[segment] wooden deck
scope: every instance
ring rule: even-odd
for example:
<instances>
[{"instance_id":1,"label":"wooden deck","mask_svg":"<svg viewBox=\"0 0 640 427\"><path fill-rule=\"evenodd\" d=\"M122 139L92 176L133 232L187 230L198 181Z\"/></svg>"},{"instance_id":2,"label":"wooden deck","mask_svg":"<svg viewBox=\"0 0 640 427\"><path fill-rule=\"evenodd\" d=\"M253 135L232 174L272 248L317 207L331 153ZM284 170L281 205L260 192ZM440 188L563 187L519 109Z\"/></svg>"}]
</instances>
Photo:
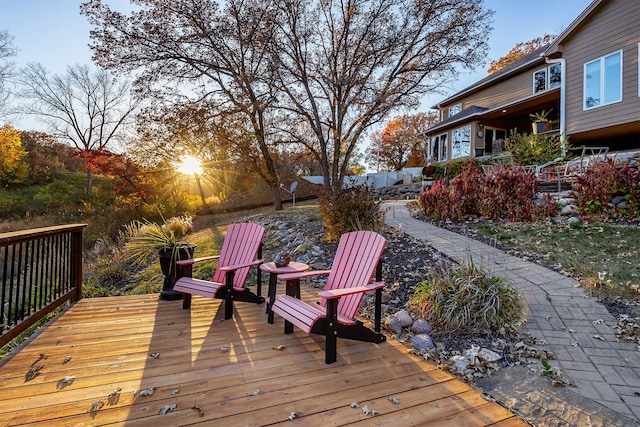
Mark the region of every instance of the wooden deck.
<instances>
[{"instance_id":1,"label":"wooden deck","mask_svg":"<svg viewBox=\"0 0 640 427\"><path fill-rule=\"evenodd\" d=\"M524 422L500 406L485 399L474 389L428 362L407 353L404 345L392 339L380 345L344 340L338 341L338 361L331 365L324 364L323 337L306 335L298 330L292 335L283 335L283 320L277 316L274 325L266 323L265 306L237 302L233 320L224 321L218 311L221 301L194 297L192 311L182 310L182 301L160 301L156 295L84 299L53 322L19 352L0 365L0 425L128 425L165 426L170 425L260 426L277 424L315 426L361 425L407 426L411 425L526 426ZM165 405L175 405L175 411L159 415ZM365 405L379 414L366 416L362 409ZM140 391L152 388L153 395L143 395ZM293 411L297 415L292 422L288 418ZM356 400L361 408L349 406ZM400 399L396 405L389 397Z\"/></svg>"}]
</instances>

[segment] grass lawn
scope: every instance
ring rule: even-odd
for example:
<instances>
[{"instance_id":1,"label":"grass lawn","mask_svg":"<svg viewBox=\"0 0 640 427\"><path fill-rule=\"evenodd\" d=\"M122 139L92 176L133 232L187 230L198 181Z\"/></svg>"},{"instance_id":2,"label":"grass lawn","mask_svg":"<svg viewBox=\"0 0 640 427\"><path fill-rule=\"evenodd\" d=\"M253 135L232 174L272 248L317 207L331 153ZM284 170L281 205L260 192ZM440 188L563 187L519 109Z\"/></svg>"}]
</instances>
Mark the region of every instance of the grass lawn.
<instances>
[{"instance_id":1,"label":"grass lawn","mask_svg":"<svg viewBox=\"0 0 640 427\"><path fill-rule=\"evenodd\" d=\"M524 223L507 223L493 222L480 224L477 229L488 237L495 238L507 246L526 252L535 254L542 258L544 263L563 273L577 278L584 284L595 290L599 290L598 272L606 272L601 290L610 296L619 296L625 298L640 299L640 227L636 224L617 224L613 223L584 221L569 224L550 222Z\"/></svg>"}]
</instances>

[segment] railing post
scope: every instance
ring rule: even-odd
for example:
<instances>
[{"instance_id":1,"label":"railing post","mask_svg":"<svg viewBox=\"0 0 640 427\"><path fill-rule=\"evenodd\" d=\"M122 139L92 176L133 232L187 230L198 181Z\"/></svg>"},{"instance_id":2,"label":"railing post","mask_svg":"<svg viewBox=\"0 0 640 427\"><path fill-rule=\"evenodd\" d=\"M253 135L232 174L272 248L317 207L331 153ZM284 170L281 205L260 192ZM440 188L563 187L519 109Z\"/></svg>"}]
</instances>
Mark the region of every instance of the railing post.
<instances>
[{"instance_id":1,"label":"railing post","mask_svg":"<svg viewBox=\"0 0 640 427\"><path fill-rule=\"evenodd\" d=\"M82 296L83 270L83 251L82 230L79 230L72 233L71 254L72 264L72 268L71 270L73 275L72 282L75 288L75 295L73 299L75 301L81 300Z\"/></svg>"}]
</instances>

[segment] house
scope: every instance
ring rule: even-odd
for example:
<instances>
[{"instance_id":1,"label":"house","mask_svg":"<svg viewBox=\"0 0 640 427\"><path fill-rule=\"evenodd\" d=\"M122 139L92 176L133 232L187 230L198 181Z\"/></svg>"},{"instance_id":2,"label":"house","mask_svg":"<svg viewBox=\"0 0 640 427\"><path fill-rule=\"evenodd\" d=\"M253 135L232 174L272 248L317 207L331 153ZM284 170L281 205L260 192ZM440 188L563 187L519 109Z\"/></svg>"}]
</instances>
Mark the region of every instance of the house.
<instances>
[{"instance_id":1,"label":"house","mask_svg":"<svg viewBox=\"0 0 640 427\"><path fill-rule=\"evenodd\" d=\"M513 128L522 133L532 133L531 114L549 112L550 126L542 132L548 135L560 135L564 142L573 146L609 146L611 150L640 149L640 0L595 0L552 42L431 107L440 111L441 122L425 131L429 141L428 154L435 162L465 157L477 157L500 150L503 141Z\"/></svg>"}]
</instances>

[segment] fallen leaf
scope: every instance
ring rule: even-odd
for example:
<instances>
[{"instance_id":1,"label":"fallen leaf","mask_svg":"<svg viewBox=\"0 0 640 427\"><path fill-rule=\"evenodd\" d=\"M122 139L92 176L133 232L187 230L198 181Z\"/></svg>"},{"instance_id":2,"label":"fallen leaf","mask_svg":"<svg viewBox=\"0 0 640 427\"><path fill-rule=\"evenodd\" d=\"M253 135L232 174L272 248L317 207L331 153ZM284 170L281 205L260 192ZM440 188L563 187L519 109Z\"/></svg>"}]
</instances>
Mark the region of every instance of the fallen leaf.
<instances>
[{"instance_id":1,"label":"fallen leaf","mask_svg":"<svg viewBox=\"0 0 640 427\"><path fill-rule=\"evenodd\" d=\"M389 400L392 404L396 404L396 405L400 403L400 399L399 399L395 397L390 397L388 398Z\"/></svg>"},{"instance_id":2,"label":"fallen leaf","mask_svg":"<svg viewBox=\"0 0 640 427\"><path fill-rule=\"evenodd\" d=\"M140 396L149 396L153 395L155 391L155 387L151 387L153 388L144 389L139 391Z\"/></svg>"},{"instance_id":3,"label":"fallen leaf","mask_svg":"<svg viewBox=\"0 0 640 427\"><path fill-rule=\"evenodd\" d=\"M596 325L599 325L603 323L605 321L602 319L598 319L592 322Z\"/></svg>"},{"instance_id":4,"label":"fallen leaf","mask_svg":"<svg viewBox=\"0 0 640 427\"><path fill-rule=\"evenodd\" d=\"M159 415L164 415L170 412L172 412L176 411L176 404L165 405L159 412Z\"/></svg>"},{"instance_id":5,"label":"fallen leaf","mask_svg":"<svg viewBox=\"0 0 640 427\"><path fill-rule=\"evenodd\" d=\"M229 347L221 347L220 350L221 352L225 353L229 351Z\"/></svg>"},{"instance_id":6,"label":"fallen leaf","mask_svg":"<svg viewBox=\"0 0 640 427\"><path fill-rule=\"evenodd\" d=\"M296 412L291 412L288 417L289 420L292 421L296 418Z\"/></svg>"},{"instance_id":7,"label":"fallen leaf","mask_svg":"<svg viewBox=\"0 0 640 427\"><path fill-rule=\"evenodd\" d=\"M366 404L362 409L363 413L368 416L371 412Z\"/></svg>"},{"instance_id":8,"label":"fallen leaf","mask_svg":"<svg viewBox=\"0 0 640 427\"><path fill-rule=\"evenodd\" d=\"M180 391L179 387L178 389L176 389L172 390L171 394L174 395L178 394Z\"/></svg>"},{"instance_id":9,"label":"fallen leaf","mask_svg":"<svg viewBox=\"0 0 640 427\"><path fill-rule=\"evenodd\" d=\"M122 389L119 387L113 391L113 392L108 395L108 399L107 400L109 404L110 405L114 405L118 403L120 395L120 393Z\"/></svg>"},{"instance_id":10,"label":"fallen leaf","mask_svg":"<svg viewBox=\"0 0 640 427\"><path fill-rule=\"evenodd\" d=\"M272 349L277 350L279 351L284 349L286 347L283 345L279 345L276 347Z\"/></svg>"},{"instance_id":11,"label":"fallen leaf","mask_svg":"<svg viewBox=\"0 0 640 427\"><path fill-rule=\"evenodd\" d=\"M252 394L252 396L256 396L260 394L260 390L255 390Z\"/></svg>"},{"instance_id":12,"label":"fallen leaf","mask_svg":"<svg viewBox=\"0 0 640 427\"><path fill-rule=\"evenodd\" d=\"M199 416L202 417L204 416L204 412L200 405L196 404L191 408L193 409L195 409L199 412Z\"/></svg>"},{"instance_id":13,"label":"fallen leaf","mask_svg":"<svg viewBox=\"0 0 640 427\"><path fill-rule=\"evenodd\" d=\"M98 401L93 402L90 407L90 412L96 412L100 410L104 406L104 402L102 400L98 400Z\"/></svg>"},{"instance_id":14,"label":"fallen leaf","mask_svg":"<svg viewBox=\"0 0 640 427\"><path fill-rule=\"evenodd\" d=\"M604 338L601 336L597 334L592 336L594 337L593 338L604 341Z\"/></svg>"},{"instance_id":15,"label":"fallen leaf","mask_svg":"<svg viewBox=\"0 0 640 427\"><path fill-rule=\"evenodd\" d=\"M63 361L62 364L65 364L69 362L70 360L71 362L72 357L69 355L67 355Z\"/></svg>"},{"instance_id":16,"label":"fallen leaf","mask_svg":"<svg viewBox=\"0 0 640 427\"><path fill-rule=\"evenodd\" d=\"M161 353L152 353L151 352L150 357L155 358L159 358L160 354Z\"/></svg>"},{"instance_id":17,"label":"fallen leaf","mask_svg":"<svg viewBox=\"0 0 640 427\"><path fill-rule=\"evenodd\" d=\"M350 405L351 408L359 408L359 403L355 401L353 401Z\"/></svg>"}]
</instances>

